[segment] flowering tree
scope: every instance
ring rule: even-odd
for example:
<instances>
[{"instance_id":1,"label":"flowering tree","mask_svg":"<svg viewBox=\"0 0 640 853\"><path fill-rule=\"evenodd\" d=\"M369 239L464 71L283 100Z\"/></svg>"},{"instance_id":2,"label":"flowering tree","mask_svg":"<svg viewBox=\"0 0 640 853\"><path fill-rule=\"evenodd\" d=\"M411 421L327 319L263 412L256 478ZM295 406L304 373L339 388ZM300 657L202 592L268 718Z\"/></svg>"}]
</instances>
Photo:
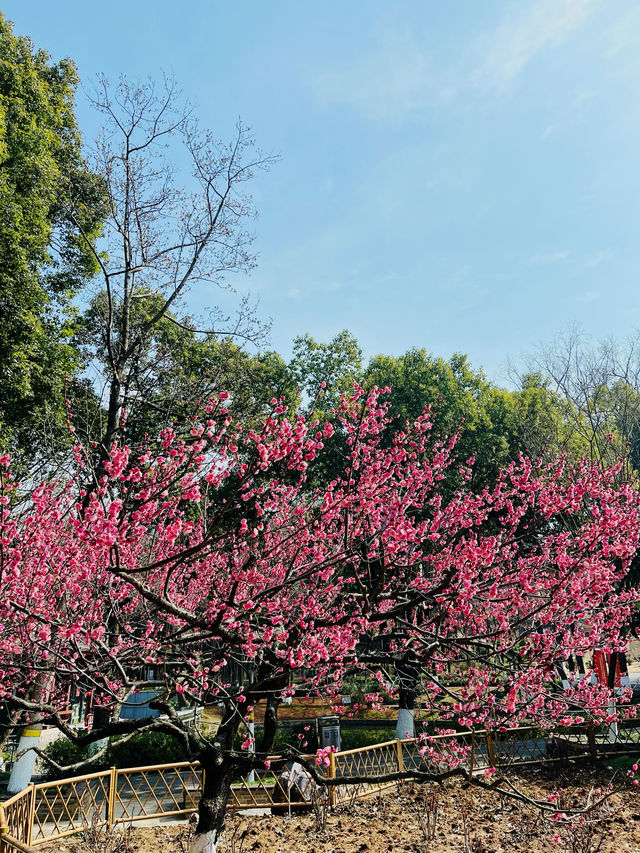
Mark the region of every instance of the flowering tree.
<instances>
[{"instance_id":1,"label":"flowering tree","mask_svg":"<svg viewBox=\"0 0 640 853\"><path fill-rule=\"evenodd\" d=\"M206 770L194 850L215 849L233 777L265 762L274 740L278 702L293 689L335 694L344 675L359 671L378 674L390 661L423 674L426 701L441 711L443 694L451 694L446 713L464 725L512 726L525 717L545 723L564 722L578 705L598 713L606 704L606 690L581 681L565 692L556 685L555 662L598 646L614 650L624 648L623 628L637 597L618 585L638 544L640 500L632 486L617 482L617 469L602 471L590 465L541 467L524 459L504 470L495 486L477 495L462 488L445 502L442 485L454 466L455 439L433 442L428 412L396 436L390 448L379 443L388 421L383 396L357 388L343 399L338 413L348 449L342 475L317 491L308 488L307 477L333 428L290 414L276 401L261 430L244 432L226 411L225 393L192 428L189 442L164 429L158 445L133 458L126 446L114 446L97 489L83 487L83 450L77 446L78 474L68 482L43 482L21 503L6 457L0 459L0 699L57 727L79 746L141 731L162 731L179 740ZM104 718L91 732L74 730L62 714L71 684L93 691ZM121 703L144 683L149 666L162 673L164 688L150 706L162 716L120 720ZM190 729L177 714L172 699L182 696L199 705L222 703L224 716L214 737ZM253 753L246 726L251 707L267 698L264 740ZM230 664L238 659L249 663L243 684L231 683ZM452 673L465 685L453 691L445 685L444 673ZM26 685L43 684L35 698Z\"/></svg>"}]
</instances>

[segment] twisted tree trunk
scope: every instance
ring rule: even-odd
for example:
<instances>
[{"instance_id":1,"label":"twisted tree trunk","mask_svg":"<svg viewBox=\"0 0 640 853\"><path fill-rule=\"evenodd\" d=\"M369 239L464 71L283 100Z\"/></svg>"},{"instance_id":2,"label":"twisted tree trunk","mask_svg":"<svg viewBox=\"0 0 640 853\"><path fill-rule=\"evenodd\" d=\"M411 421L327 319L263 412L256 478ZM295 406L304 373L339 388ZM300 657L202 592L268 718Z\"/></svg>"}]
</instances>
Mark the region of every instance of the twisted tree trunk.
<instances>
[{"instance_id":1,"label":"twisted tree trunk","mask_svg":"<svg viewBox=\"0 0 640 853\"><path fill-rule=\"evenodd\" d=\"M198 821L194 838L191 844L190 853L216 853L219 840L224 828L227 802L229 798L234 769L232 763L224 758L220 764L216 764L214 759L211 763L207 762L203 764L204 776L204 788L198 807Z\"/></svg>"},{"instance_id":2,"label":"twisted tree trunk","mask_svg":"<svg viewBox=\"0 0 640 853\"><path fill-rule=\"evenodd\" d=\"M213 743L205 747L200 754L200 762L204 776L203 792L198 805L198 820L195 833L189 853L216 853L219 840L224 828L226 809L234 776L239 772L238 759L233 757L234 742L241 719L232 702L225 709L224 714Z\"/></svg>"}]
</instances>

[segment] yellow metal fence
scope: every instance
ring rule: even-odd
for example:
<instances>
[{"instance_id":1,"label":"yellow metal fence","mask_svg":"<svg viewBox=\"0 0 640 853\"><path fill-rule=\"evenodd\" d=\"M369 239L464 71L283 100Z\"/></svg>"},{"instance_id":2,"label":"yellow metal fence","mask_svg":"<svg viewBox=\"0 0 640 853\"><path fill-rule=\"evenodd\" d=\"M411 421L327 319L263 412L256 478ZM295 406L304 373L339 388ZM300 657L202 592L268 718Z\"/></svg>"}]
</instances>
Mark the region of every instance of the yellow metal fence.
<instances>
[{"instance_id":1,"label":"yellow metal fence","mask_svg":"<svg viewBox=\"0 0 640 853\"><path fill-rule=\"evenodd\" d=\"M530 728L519 728L496 734L485 731L439 734L424 741L394 740L358 749L332 753L326 774L330 778L346 780L329 788L329 802L334 805L374 795L396 784L396 780L376 781L380 777L409 770L425 773L436 773L457 765L469 774L490 766L502 767L562 760L570 757L607 755L640 752L640 721L628 721L612 727L575 726L549 734ZM0 853L31 850L47 842L80 832L90 825L109 827L149 818L185 815L196 811L202 788L202 771L197 763L182 763L109 770L64 780L34 784L0 805ZM288 809L307 805L288 801L275 781L286 765L282 759L274 758L268 772L253 772L233 783L228 808L233 809L259 808ZM346 781L355 777L368 779L354 784Z\"/></svg>"}]
</instances>

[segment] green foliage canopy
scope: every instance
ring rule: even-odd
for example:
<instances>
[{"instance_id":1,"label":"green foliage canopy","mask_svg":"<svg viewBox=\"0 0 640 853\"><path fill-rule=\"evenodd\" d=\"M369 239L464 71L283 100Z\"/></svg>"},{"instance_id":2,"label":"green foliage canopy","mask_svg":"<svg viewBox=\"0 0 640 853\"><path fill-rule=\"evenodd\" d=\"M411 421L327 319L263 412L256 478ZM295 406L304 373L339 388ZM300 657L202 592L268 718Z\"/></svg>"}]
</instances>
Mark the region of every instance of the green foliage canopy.
<instances>
[{"instance_id":1,"label":"green foliage canopy","mask_svg":"<svg viewBox=\"0 0 640 853\"><path fill-rule=\"evenodd\" d=\"M85 250L79 229L98 235L102 211L102 182L85 167L81 154L81 143L73 109L77 74L69 59L55 64L44 51L35 51L29 39L13 34L11 23L0 15L0 418L3 442L13 450L42 446L43 439L60 435L64 422L64 382L79 366L78 355L71 342L74 320L69 300L94 272L94 258Z\"/></svg>"}]
</instances>

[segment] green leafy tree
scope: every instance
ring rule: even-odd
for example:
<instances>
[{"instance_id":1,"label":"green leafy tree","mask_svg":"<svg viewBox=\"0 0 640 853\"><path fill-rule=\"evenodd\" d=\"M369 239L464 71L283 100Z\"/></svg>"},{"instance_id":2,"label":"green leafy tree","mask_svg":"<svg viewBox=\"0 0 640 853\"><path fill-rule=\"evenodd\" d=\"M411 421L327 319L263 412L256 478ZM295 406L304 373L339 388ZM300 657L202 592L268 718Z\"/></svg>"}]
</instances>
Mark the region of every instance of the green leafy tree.
<instances>
[{"instance_id":1,"label":"green leafy tree","mask_svg":"<svg viewBox=\"0 0 640 853\"><path fill-rule=\"evenodd\" d=\"M334 429L333 435L326 440L327 452L311 472L308 485L312 487L327 483L336 477L344 466L348 453L346 438L338 417L334 416L333 409L339 404L341 393L352 391L354 382L361 382L363 375L362 352L356 338L347 330L343 330L326 343L317 341L308 334L295 337L292 357L287 367L288 380L298 392L301 407L309 418L332 422Z\"/></svg>"},{"instance_id":2,"label":"green leafy tree","mask_svg":"<svg viewBox=\"0 0 640 853\"><path fill-rule=\"evenodd\" d=\"M145 293L141 299L133 298L129 321L130 334L139 338L137 357L129 360L123 377L122 398L126 413L126 441L133 445L141 443L146 435L155 436L161 428L171 423L179 432L188 431L208 400L215 398L222 392L231 393L227 406L233 415L249 425L265 415L273 399L283 399L290 408L297 409L299 397L286 363L277 353L270 351L252 354L230 338L199 331L193 319L187 316L176 317L172 312L166 312L154 323L149 322L163 306L162 294ZM105 338L108 327L109 301L105 292L100 292L92 301L82 318L78 340L88 364L92 364L100 377L109 374L108 350ZM101 439L109 413L90 396L82 384L76 382L76 394L73 405L75 426L85 442ZM112 321L117 325L122 323L120 303Z\"/></svg>"},{"instance_id":3,"label":"green leafy tree","mask_svg":"<svg viewBox=\"0 0 640 853\"><path fill-rule=\"evenodd\" d=\"M341 394L350 390L354 382L362 377L362 352L357 341L347 330L342 330L327 343L319 342L309 335L297 336L294 341L293 355L288 368L291 380L298 388L308 409L326 416L332 407L338 403Z\"/></svg>"},{"instance_id":4,"label":"green leafy tree","mask_svg":"<svg viewBox=\"0 0 640 853\"><path fill-rule=\"evenodd\" d=\"M103 184L83 163L80 138L74 114L74 93L78 81L73 64L68 59L55 64L44 50L36 51L28 38L14 35L11 23L0 15L0 416L2 444L16 452L27 449L32 453L59 441L64 433L64 380L79 369L79 357L73 345L74 315L70 308L71 297L95 273L96 261L80 234L79 226L94 238L98 235L103 211Z\"/></svg>"},{"instance_id":5,"label":"green leafy tree","mask_svg":"<svg viewBox=\"0 0 640 853\"><path fill-rule=\"evenodd\" d=\"M521 376L519 389L510 393L512 409L512 422L516 445L527 455L535 459L541 458L550 459L562 454L573 462L590 455L590 448L585 436L584 424L580 429L576 429L576 419L580 417L570 402L550 388L550 382L538 370Z\"/></svg>"},{"instance_id":6,"label":"green leafy tree","mask_svg":"<svg viewBox=\"0 0 640 853\"><path fill-rule=\"evenodd\" d=\"M434 423L434 435L448 435L459 431L457 451L460 460L475 458L472 487L480 489L492 481L501 465L513 458L514 446L512 403L508 393L492 386L481 371L472 370L466 355L454 354L448 361L430 354L426 350L415 348L398 357L380 355L372 359L365 373L366 385L391 386L390 401L394 430L419 416L426 405L432 409Z\"/></svg>"}]
</instances>

